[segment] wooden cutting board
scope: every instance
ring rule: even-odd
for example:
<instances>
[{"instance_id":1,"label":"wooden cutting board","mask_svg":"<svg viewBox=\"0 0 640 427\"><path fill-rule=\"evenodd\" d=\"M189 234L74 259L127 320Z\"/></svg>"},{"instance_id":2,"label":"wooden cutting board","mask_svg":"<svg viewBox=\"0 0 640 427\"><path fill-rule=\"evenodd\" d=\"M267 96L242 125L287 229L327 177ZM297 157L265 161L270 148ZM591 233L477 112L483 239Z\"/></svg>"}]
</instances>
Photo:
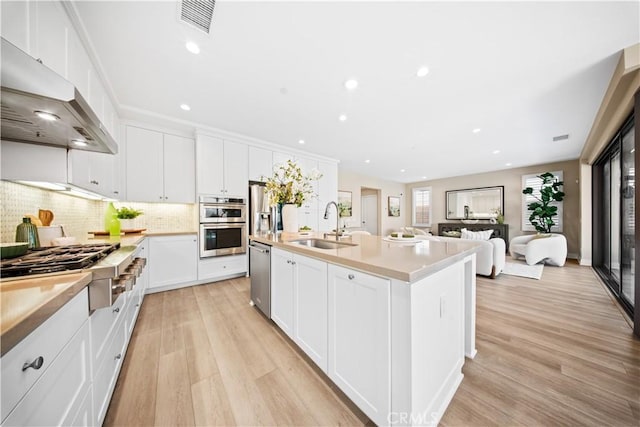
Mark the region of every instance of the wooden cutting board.
<instances>
[{"instance_id":1,"label":"wooden cutting board","mask_svg":"<svg viewBox=\"0 0 640 427\"><path fill-rule=\"evenodd\" d=\"M131 229L121 230L121 234L139 234L148 229L145 228L141 228L143 229ZM104 231L100 230L102 231L90 231L87 233L92 234L95 236L107 236L111 233L108 231Z\"/></svg>"}]
</instances>

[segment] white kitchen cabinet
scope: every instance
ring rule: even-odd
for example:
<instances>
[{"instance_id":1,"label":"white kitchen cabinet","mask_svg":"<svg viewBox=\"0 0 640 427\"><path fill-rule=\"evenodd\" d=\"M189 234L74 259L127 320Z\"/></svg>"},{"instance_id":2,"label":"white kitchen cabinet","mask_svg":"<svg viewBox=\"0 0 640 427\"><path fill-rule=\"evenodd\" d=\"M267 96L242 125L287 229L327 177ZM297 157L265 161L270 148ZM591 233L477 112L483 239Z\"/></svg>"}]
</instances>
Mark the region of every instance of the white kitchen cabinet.
<instances>
[{"instance_id":1,"label":"white kitchen cabinet","mask_svg":"<svg viewBox=\"0 0 640 427\"><path fill-rule=\"evenodd\" d=\"M1 36L22 50L28 53L30 52L29 39L29 34L30 12L29 14L30 3L25 1L4 1L0 3L0 16L1 20L0 28Z\"/></svg>"},{"instance_id":2,"label":"white kitchen cabinet","mask_svg":"<svg viewBox=\"0 0 640 427\"><path fill-rule=\"evenodd\" d=\"M248 181L248 148L245 144L224 140L206 135L197 135L196 154L197 190L199 195L222 195L246 197Z\"/></svg>"},{"instance_id":3,"label":"white kitchen cabinet","mask_svg":"<svg viewBox=\"0 0 640 427\"><path fill-rule=\"evenodd\" d=\"M272 247L271 260L271 318L289 337L293 339L308 356L325 372L327 371L327 263Z\"/></svg>"},{"instance_id":4,"label":"white kitchen cabinet","mask_svg":"<svg viewBox=\"0 0 640 427\"><path fill-rule=\"evenodd\" d=\"M148 238L149 244L149 288L155 288L197 281L197 268L198 256L197 235L193 234L188 235L164 236L152 237Z\"/></svg>"},{"instance_id":5,"label":"white kitchen cabinet","mask_svg":"<svg viewBox=\"0 0 640 427\"><path fill-rule=\"evenodd\" d=\"M87 98L89 91L89 71L92 66L91 62L78 35L74 32L70 32L68 40L68 80L74 84L83 97ZM110 133L115 136L115 132Z\"/></svg>"},{"instance_id":6,"label":"white kitchen cabinet","mask_svg":"<svg viewBox=\"0 0 640 427\"><path fill-rule=\"evenodd\" d=\"M294 340L307 355L326 373L328 368L327 355L328 348L327 335L327 263L322 261L295 254L292 259L294 271L295 300L294 305Z\"/></svg>"},{"instance_id":7,"label":"white kitchen cabinet","mask_svg":"<svg viewBox=\"0 0 640 427\"><path fill-rule=\"evenodd\" d=\"M67 45L67 35L70 29L71 25L62 6L62 2L52 1L39 1L34 3L36 8L35 19L35 47L33 56L41 60L44 65L53 70L63 77L67 78L67 65L66 61Z\"/></svg>"},{"instance_id":8,"label":"white kitchen cabinet","mask_svg":"<svg viewBox=\"0 0 640 427\"><path fill-rule=\"evenodd\" d=\"M10 414L3 421L4 425L11 426L70 425L80 410L91 387L90 362L90 352L89 323L85 320L82 327L77 332L68 344L60 353ZM50 334L56 334L60 331L49 331Z\"/></svg>"},{"instance_id":9,"label":"white kitchen cabinet","mask_svg":"<svg viewBox=\"0 0 640 427\"><path fill-rule=\"evenodd\" d=\"M391 408L390 321L390 281L353 270L329 264L328 272L328 375L350 399L376 423L386 420Z\"/></svg>"},{"instance_id":10,"label":"white kitchen cabinet","mask_svg":"<svg viewBox=\"0 0 640 427\"><path fill-rule=\"evenodd\" d=\"M294 155L290 153L274 151L272 154L272 167L275 168L282 165L286 164L288 160L292 160L296 159Z\"/></svg>"},{"instance_id":11,"label":"white kitchen cabinet","mask_svg":"<svg viewBox=\"0 0 640 427\"><path fill-rule=\"evenodd\" d=\"M245 253L240 255L233 255L218 257L200 258L198 262L198 280L210 280L227 278L231 276L236 276L245 275L247 271L247 257Z\"/></svg>"},{"instance_id":12,"label":"white kitchen cabinet","mask_svg":"<svg viewBox=\"0 0 640 427\"><path fill-rule=\"evenodd\" d=\"M165 134L164 137L164 201L172 203L193 203L195 200L194 140L187 138Z\"/></svg>"},{"instance_id":13,"label":"white kitchen cabinet","mask_svg":"<svg viewBox=\"0 0 640 427\"><path fill-rule=\"evenodd\" d=\"M294 333L294 306L295 302L294 287L294 277L292 265L292 254L277 248L272 248L271 255L271 318L287 335L293 339Z\"/></svg>"},{"instance_id":14,"label":"white kitchen cabinet","mask_svg":"<svg viewBox=\"0 0 640 427\"><path fill-rule=\"evenodd\" d=\"M68 182L74 185L107 197L114 198L118 198L118 192L115 188L114 184L115 158L113 154L99 153L73 149L68 151Z\"/></svg>"},{"instance_id":15,"label":"white kitchen cabinet","mask_svg":"<svg viewBox=\"0 0 640 427\"><path fill-rule=\"evenodd\" d=\"M93 424L98 426L102 425L106 414L119 372L121 368L124 357L123 349L125 345L125 329L122 315L114 327L114 331L109 337L109 344L105 352L105 356L97 367L94 368L93 385L93 400L94 420Z\"/></svg>"},{"instance_id":16,"label":"white kitchen cabinet","mask_svg":"<svg viewBox=\"0 0 640 427\"><path fill-rule=\"evenodd\" d=\"M255 181L266 182L266 179L272 176L273 172L273 151L253 146L249 146L249 180Z\"/></svg>"},{"instance_id":17,"label":"white kitchen cabinet","mask_svg":"<svg viewBox=\"0 0 640 427\"><path fill-rule=\"evenodd\" d=\"M126 198L130 201L153 202L190 203L195 201L194 151L193 140L171 135L166 135L160 132L127 125L126 130Z\"/></svg>"},{"instance_id":18,"label":"white kitchen cabinet","mask_svg":"<svg viewBox=\"0 0 640 427\"><path fill-rule=\"evenodd\" d=\"M67 152L65 148L19 143L5 141L1 141L0 146L1 178L5 180L18 180L44 182L59 183L67 183Z\"/></svg>"}]
</instances>

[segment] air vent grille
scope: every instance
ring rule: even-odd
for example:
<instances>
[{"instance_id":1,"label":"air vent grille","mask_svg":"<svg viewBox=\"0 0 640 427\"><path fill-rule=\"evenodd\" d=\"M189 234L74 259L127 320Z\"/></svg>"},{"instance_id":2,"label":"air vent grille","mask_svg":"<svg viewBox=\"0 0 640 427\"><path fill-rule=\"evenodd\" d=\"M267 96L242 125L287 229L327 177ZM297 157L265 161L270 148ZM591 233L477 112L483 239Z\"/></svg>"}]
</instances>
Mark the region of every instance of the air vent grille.
<instances>
[{"instance_id":1,"label":"air vent grille","mask_svg":"<svg viewBox=\"0 0 640 427\"><path fill-rule=\"evenodd\" d=\"M563 134L565 135L561 135L553 137L553 142L555 142L569 139L569 134Z\"/></svg>"},{"instance_id":2,"label":"air vent grille","mask_svg":"<svg viewBox=\"0 0 640 427\"><path fill-rule=\"evenodd\" d=\"M180 15L180 19L185 22L208 34L210 30L213 14L215 4L215 0L182 0Z\"/></svg>"}]
</instances>

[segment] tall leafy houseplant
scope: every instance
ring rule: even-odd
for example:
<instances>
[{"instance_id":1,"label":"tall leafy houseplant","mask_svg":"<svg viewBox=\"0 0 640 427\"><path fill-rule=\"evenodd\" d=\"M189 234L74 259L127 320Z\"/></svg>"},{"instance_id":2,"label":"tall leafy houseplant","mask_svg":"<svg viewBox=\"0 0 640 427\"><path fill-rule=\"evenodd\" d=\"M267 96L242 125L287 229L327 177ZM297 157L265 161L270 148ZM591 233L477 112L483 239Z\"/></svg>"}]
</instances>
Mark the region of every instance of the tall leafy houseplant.
<instances>
[{"instance_id":1,"label":"tall leafy houseplant","mask_svg":"<svg viewBox=\"0 0 640 427\"><path fill-rule=\"evenodd\" d=\"M550 171L537 176L541 179L541 187L538 193L531 187L527 187L521 192L526 195L530 195L536 199L536 201L529 203L527 208L531 213L529 217L530 222L539 233L550 233L553 226L556 225L553 218L557 215L558 207L551 204L554 202L559 202L564 199L565 193L560 190L564 183L558 180Z\"/></svg>"}]
</instances>

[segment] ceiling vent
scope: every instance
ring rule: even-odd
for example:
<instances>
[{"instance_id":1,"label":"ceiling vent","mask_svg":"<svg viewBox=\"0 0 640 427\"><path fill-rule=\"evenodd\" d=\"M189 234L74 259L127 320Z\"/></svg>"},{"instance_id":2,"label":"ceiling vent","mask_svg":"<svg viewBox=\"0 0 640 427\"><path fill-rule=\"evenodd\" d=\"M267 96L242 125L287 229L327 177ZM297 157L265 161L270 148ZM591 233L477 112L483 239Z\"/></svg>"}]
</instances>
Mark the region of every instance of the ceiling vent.
<instances>
[{"instance_id":1,"label":"ceiling vent","mask_svg":"<svg viewBox=\"0 0 640 427\"><path fill-rule=\"evenodd\" d=\"M563 135L559 135L552 138L553 142L561 141L569 139L569 134L565 134Z\"/></svg>"},{"instance_id":2,"label":"ceiling vent","mask_svg":"<svg viewBox=\"0 0 640 427\"><path fill-rule=\"evenodd\" d=\"M208 34L209 34L212 20L213 12L215 4L215 0L182 0L180 11L180 20Z\"/></svg>"}]
</instances>

